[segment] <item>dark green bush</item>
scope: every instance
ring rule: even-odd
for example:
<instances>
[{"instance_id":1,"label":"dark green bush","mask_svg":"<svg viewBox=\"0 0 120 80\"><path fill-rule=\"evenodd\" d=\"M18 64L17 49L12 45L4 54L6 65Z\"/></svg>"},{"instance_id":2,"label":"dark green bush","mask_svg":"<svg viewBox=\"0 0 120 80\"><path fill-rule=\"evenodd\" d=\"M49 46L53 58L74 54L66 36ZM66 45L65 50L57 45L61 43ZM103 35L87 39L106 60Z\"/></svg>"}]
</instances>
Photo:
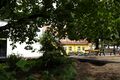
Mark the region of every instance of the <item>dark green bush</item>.
<instances>
[{"instance_id":1,"label":"dark green bush","mask_svg":"<svg viewBox=\"0 0 120 80\"><path fill-rule=\"evenodd\" d=\"M57 60L54 59L54 64L53 61L51 66L51 63L46 65L49 65L50 67L43 71L42 77L43 75L43 80L75 80L76 72L75 65L74 61L71 60L66 58L59 58L59 60L55 59Z\"/></svg>"},{"instance_id":2,"label":"dark green bush","mask_svg":"<svg viewBox=\"0 0 120 80\"><path fill-rule=\"evenodd\" d=\"M44 52L42 57L39 57L41 58L35 60L31 59L32 60L26 60L22 58L18 55L13 54L9 56L6 63L8 69L6 71L2 65L3 71L1 70L3 72L1 76L0 75L0 79L5 80L15 80L16 77L16 80L36 80L37 78L32 74L36 73L40 76L42 80L75 80L76 70L75 71L74 61L70 59L68 59L65 53L65 52L62 47L59 43L59 41L56 41L53 36L50 35L52 34L45 33L47 34L43 37L45 38L41 40L41 44L44 46L40 50ZM6 77L5 79L3 78ZM10 76L12 77L9 77Z\"/></svg>"},{"instance_id":3,"label":"dark green bush","mask_svg":"<svg viewBox=\"0 0 120 80\"><path fill-rule=\"evenodd\" d=\"M14 71L10 72L8 72L4 69L1 68L0 73L0 80L17 80L15 79L15 75Z\"/></svg>"},{"instance_id":4,"label":"dark green bush","mask_svg":"<svg viewBox=\"0 0 120 80\"><path fill-rule=\"evenodd\" d=\"M9 67L10 70L16 70L17 69L17 65L15 64L22 58L18 55L13 54L9 56L8 55L7 61L8 62L6 62Z\"/></svg>"},{"instance_id":5,"label":"dark green bush","mask_svg":"<svg viewBox=\"0 0 120 80\"><path fill-rule=\"evenodd\" d=\"M67 58L66 52L64 50L62 46L59 41L60 40L56 40L56 38L48 31L46 31L44 35L43 33L43 37L40 40L40 45L41 43L42 47L40 51L43 51L43 56L39 59L41 60L40 62L40 66L41 64L40 68L42 72L42 74L43 80L75 80L74 77L75 79L76 72L74 64L74 61L71 60Z\"/></svg>"},{"instance_id":6,"label":"dark green bush","mask_svg":"<svg viewBox=\"0 0 120 80\"><path fill-rule=\"evenodd\" d=\"M29 63L25 60L22 59L20 60L16 63L16 66L20 68L20 70L22 70L24 72L30 71L28 70L31 68Z\"/></svg>"},{"instance_id":7,"label":"dark green bush","mask_svg":"<svg viewBox=\"0 0 120 80\"><path fill-rule=\"evenodd\" d=\"M37 79L33 76L31 75L27 77L26 76L25 80L35 80Z\"/></svg>"},{"instance_id":8,"label":"dark green bush","mask_svg":"<svg viewBox=\"0 0 120 80\"><path fill-rule=\"evenodd\" d=\"M30 60L20 59L16 64L17 67L24 72L28 72L29 70L35 66L36 62L35 60Z\"/></svg>"},{"instance_id":9,"label":"dark green bush","mask_svg":"<svg viewBox=\"0 0 120 80\"><path fill-rule=\"evenodd\" d=\"M60 52L56 51L52 51L54 52L47 52L44 56L40 58L40 63L38 60L39 64L36 65L40 65L39 69L41 70L42 74L42 76L43 80L75 80L76 72L75 65L74 61L60 54Z\"/></svg>"}]
</instances>

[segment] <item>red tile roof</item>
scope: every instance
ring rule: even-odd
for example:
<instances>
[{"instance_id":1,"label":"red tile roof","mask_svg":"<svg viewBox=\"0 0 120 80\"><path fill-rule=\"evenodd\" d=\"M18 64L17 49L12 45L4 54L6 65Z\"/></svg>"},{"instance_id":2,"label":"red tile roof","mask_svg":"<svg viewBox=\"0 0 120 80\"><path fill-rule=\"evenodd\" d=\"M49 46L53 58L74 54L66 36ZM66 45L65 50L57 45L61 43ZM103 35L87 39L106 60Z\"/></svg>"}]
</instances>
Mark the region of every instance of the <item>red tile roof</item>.
<instances>
[{"instance_id":1,"label":"red tile roof","mask_svg":"<svg viewBox=\"0 0 120 80\"><path fill-rule=\"evenodd\" d=\"M59 41L63 44L88 44L88 41L86 40L77 40L79 41L73 40L66 39L62 39Z\"/></svg>"}]
</instances>

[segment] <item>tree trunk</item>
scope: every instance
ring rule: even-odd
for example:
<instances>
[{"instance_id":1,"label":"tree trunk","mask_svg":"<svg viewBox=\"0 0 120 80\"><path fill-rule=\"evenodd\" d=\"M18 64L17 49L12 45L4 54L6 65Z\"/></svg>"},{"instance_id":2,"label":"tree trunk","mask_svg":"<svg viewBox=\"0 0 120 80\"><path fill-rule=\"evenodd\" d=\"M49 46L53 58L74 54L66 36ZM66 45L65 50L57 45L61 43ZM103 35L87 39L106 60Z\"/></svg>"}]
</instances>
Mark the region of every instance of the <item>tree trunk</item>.
<instances>
[{"instance_id":1,"label":"tree trunk","mask_svg":"<svg viewBox=\"0 0 120 80\"><path fill-rule=\"evenodd\" d=\"M115 45L114 43L113 54L116 55L116 52Z\"/></svg>"},{"instance_id":2,"label":"tree trunk","mask_svg":"<svg viewBox=\"0 0 120 80\"><path fill-rule=\"evenodd\" d=\"M109 50L110 46L108 43L108 48Z\"/></svg>"},{"instance_id":3,"label":"tree trunk","mask_svg":"<svg viewBox=\"0 0 120 80\"><path fill-rule=\"evenodd\" d=\"M105 40L101 39L101 54L102 52L105 57L105 50L104 41Z\"/></svg>"},{"instance_id":4,"label":"tree trunk","mask_svg":"<svg viewBox=\"0 0 120 80\"><path fill-rule=\"evenodd\" d=\"M99 39L96 39L95 42L95 49L99 49ZM97 52L96 55L99 55L99 52Z\"/></svg>"},{"instance_id":5,"label":"tree trunk","mask_svg":"<svg viewBox=\"0 0 120 80\"><path fill-rule=\"evenodd\" d=\"M95 49L99 49L99 39L96 39L95 42Z\"/></svg>"}]
</instances>

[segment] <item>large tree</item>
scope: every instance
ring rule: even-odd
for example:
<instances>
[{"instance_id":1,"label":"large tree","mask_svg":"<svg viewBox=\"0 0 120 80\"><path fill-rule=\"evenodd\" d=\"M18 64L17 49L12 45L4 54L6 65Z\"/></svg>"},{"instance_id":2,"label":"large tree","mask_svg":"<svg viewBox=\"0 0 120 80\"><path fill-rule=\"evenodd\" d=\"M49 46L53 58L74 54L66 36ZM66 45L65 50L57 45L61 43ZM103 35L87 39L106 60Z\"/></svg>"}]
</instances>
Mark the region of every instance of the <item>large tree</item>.
<instances>
[{"instance_id":1,"label":"large tree","mask_svg":"<svg viewBox=\"0 0 120 80\"><path fill-rule=\"evenodd\" d=\"M82 0L79 2L79 6L77 6L75 12L76 10L75 16L75 20L71 25L71 21L68 25L76 31L70 31L69 29L70 33L69 31L69 36L72 38L85 38L96 43L96 48L98 48L98 43L100 38L101 41L105 40L109 40L112 39L119 38L119 33L118 26L116 26L117 20L119 24L119 21L116 19L119 19L119 13L120 11L118 10L120 3L118 1L114 0L99 0L101 1L97 0ZM75 26L77 27L72 27ZM78 36L75 36L76 35Z\"/></svg>"},{"instance_id":2,"label":"large tree","mask_svg":"<svg viewBox=\"0 0 120 80\"><path fill-rule=\"evenodd\" d=\"M54 35L60 38L68 36L70 39L76 39L74 40L81 39L85 39L85 38L91 41L98 42L98 39L104 40L108 39L112 39L119 38L120 33L119 28L119 17L120 9L119 11L120 6L120 2L117 0L9 0L1 0L0 3L0 19L3 20L7 20L8 22L9 23L5 26L0 28L1 33L5 33L3 32L9 33L8 36L15 42L19 41L21 42L25 42L27 39L29 43L30 43L34 41L34 37L36 36L36 32L40 26L41 27L42 27L46 25L51 25L51 33L52 31Z\"/></svg>"}]
</instances>

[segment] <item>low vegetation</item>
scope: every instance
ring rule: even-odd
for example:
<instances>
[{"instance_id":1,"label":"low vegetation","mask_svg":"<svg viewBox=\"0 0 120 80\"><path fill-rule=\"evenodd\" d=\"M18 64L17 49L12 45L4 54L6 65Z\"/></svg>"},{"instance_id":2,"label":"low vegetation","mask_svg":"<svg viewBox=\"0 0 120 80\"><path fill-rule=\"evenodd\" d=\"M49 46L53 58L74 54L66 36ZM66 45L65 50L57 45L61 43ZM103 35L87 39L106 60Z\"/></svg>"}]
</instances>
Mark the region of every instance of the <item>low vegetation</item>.
<instances>
[{"instance_id":1,"label":"low vegetation","mask_svg":"<svg viewBox=\"0 0 120 80\"><path fill-rule=\"evenodd\" d=\"M65 54L66 54L64 50L61 46L58 41L56 41L54 37L48 32L44 32L46 33L42 35L44 36L39 40L40 44L41 42L42 48L39 50L43 52L43 56L37 59L25 59L19 56L14 55L10 55L6 61L6 63L0 64L0 79L3 80L75 80L76 72L75 68L75 64L73 60L69 59Z\"/></svg>"},{"instance_id":2,"label":"low vegetation","mask_svg":"<svg viewBox=\"0 0 120 80\"><path fill-rule=\"evenodd\" d=\"M7 59L6 63L1 63L0 66L0 75L1 73L0 78L2 80L75 80L76 71L75 69L75 65L74 61L64 57L56 55L52 56L47 56L46 58L42 57L41 57L38 59L27 59L27 60L17 56L13 55L12 55Z\"/></svg>"}]
</instances>

